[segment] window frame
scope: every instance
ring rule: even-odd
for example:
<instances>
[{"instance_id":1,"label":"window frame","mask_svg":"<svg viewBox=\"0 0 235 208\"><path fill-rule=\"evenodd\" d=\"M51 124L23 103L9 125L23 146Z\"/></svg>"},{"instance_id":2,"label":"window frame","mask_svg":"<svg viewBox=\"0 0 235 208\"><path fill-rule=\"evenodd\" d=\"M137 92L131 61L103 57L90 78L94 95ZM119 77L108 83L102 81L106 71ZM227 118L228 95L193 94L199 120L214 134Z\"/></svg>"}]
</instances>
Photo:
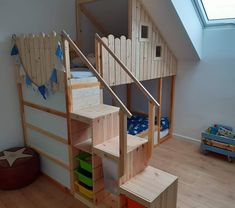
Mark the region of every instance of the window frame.
<instances>
[{"instance_id":1,"label":"window frame","mask_svg":"<svg viewBox=\"0 0 235 208\"><path fill-rule=\"evenodd\" d=\"M210 20L207 15L206 10L204 6L202 1L200 0L192 0L193 4L195 7L196 11L197 11L202 22L204 26L204 27L217 26L223 26L228 25L235 26L235 18L220 19L216 19Z\"/></svg>"}]
</instances>

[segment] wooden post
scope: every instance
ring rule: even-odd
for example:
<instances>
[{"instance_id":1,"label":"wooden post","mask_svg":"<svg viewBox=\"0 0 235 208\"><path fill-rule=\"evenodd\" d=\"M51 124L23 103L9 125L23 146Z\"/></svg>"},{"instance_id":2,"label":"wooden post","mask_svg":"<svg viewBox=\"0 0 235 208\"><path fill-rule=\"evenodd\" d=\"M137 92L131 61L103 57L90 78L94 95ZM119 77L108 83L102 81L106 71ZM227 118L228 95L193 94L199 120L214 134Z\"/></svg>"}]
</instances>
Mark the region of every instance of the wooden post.
<instances>
[{"instance_id":1,"label":"wooden post","mask_svg":"<svg viewBox=\"0 0 235 208\"><path fill-rule=\"evenodd\" d=\"M63 46L64 52L64 64L66 72L65 70L64 74L64 81L65 93L66 105L67 123L68 144L69 161L70 177L70 182L71 192L73 195L75 191L74 184L73 164L73 158L71 142L71 119L70 115L71 109L71 92L70 73L70 63L69 48L69 44L67 40L66 40L62 37Z\"/></svg>"},{"instance_id":2,"label":"wooden post","mask_svg":"<svg viewBox=\"0 0 235 208\"><path fill-rule=\"evenodd\" d=\"M119 176L121 177L125 174L126 170L127 151L127 115L121 110L120 109L119 116L119 143L120 141L119 146L120 155L119 162Z\"/></svg>"},{"instance_id":3,"label":"wooden post","mask_svg":"<svg viewBox=\"0 0 235 208\"><path fill-rule=\"evenodd\" d=\"M155 124L155 106L150 100L149 102L149 106L148 104L149 111L148 115L149 119L149 123L148 136L148 159L150 159L152 155L153 149L154 140Z\"/></svg>"},{"instance_id":4,"label":"wooden post","mask_svg":"<svg viewBox=\"0 0 235 208\"><path fill-rule=\"evenodd\" d=\"M170 113L170 130L169 134L172 138L173 128L174 112L174 108L175 92L175 82L176 76L174 76L176 75L172 76L171 85L171 98Z\"/></svg>"},{"instance_id":5,"label":"wooden post","mask_svg":"<svg viewBox=\"0 0 235 208\"><path fill-rule=\"evenodd\" d=\"M157 122L158 128L158 144L159 144L161 139L160 136L161 121L162 109L162 92L163 82L163 78L160 78L159 81L158 92L159 100L158 100L160 107L159 105L158 112Z\"/></svg>"}]
</instances>

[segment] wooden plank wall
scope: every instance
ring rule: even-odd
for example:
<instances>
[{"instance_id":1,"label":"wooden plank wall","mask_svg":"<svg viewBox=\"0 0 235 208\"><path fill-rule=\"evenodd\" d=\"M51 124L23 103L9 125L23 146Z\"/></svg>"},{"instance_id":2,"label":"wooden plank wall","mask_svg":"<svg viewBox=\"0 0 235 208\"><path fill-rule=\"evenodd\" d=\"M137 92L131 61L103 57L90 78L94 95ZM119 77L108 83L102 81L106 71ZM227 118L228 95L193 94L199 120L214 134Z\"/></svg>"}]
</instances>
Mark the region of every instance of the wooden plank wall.
<instances>
[{"instance_id":1,"label":"wooden plank wall","mask_svg":"<svg viewBox=\"0 0 235 208\"><path fill-rule=\"evenodd\" d=\"M127 39L126 37L122 36L119 38L115 38L112 34L107 37L103 37L102 39L110 48L123 62L133 73L140 81L176 75L177 61L174 55L166 43L149 14L142 4L140 0L130 0L129 9L129 15L130 21L129 30L131 39ZM110 86L113 86L123 84L127 84L132 82L126 74L121 70L119 66L102 46L102 66L104 78ZM140 38L140 31L142 23L149 26L149 37L146 41ZM155 55L157 45L162 47L162 54L161 58L156 58Z\"/></svg>"},{"instance_id":2,"label":"wooden plank wall","mask_svg":"<svg viewBox=\"0 0 235 208\"><path fill-rule=\"evenodd\" d=\"M61 43L61 36L53 32L49 35L42 33L39 35L29 34L31 35L22 35L17 37L16 42L24 69L33 82L39 86L45 84L49 81L52 71L58 65L58 61L56 55L55 55L58 42L59 40ZM54 86L54 90L64 91L64 72L57 70L58 85Z\"/></svg>"}]
</instances>

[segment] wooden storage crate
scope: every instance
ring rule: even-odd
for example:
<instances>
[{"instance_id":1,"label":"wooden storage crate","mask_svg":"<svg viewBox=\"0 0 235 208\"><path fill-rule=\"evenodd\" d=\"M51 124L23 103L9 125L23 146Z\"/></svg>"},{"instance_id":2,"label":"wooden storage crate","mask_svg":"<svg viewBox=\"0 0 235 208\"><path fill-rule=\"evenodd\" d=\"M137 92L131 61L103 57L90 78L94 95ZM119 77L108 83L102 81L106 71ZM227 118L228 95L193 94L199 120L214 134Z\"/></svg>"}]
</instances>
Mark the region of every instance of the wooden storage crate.
<instances>
[{"instance_id":1,"label":"wooden storage crate","mask_svg":"<svg viewBox=\"0 0 235 208\"><path fill-rule=\"evenodd\" d=\"M231 162L234 160L235 156L235 139L234 139L227 137L216 135L207 132L207 131L203 131L205 132L202 132L202 137L201 148L204 153L207 153L207 151L211 151L214 152L227 156L229 162Z\"/></svg>"}]
</instances>

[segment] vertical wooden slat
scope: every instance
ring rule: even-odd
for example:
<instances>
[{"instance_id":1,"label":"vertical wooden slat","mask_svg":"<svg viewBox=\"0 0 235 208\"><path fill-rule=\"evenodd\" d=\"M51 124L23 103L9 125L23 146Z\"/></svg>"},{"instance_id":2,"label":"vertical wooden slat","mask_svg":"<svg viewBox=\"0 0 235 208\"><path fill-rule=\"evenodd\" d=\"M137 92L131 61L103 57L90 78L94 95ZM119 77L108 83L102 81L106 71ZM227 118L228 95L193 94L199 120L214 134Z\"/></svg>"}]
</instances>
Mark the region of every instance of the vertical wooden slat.
<instances>
[{"instance_id":1,"label":"vertical wooden slat","mask_svg":"<svg viewBox=\"0 0 235 208\"><path fill-rule=\"evenodd\" d=\"M126 171L127 152L127 118L126 114L122 111L120 111L119 114L119 137L120 141L119 146L120 151L119 164L119 175L120 177L124 175Z\"/></svg>"},{"instance_id":2,"label":"vertical wooden slat","mask_svg":"<svg viewBox=\"0 0 235 208\"><path fill-rule=\"evenodd\" d=\"M136 0L131 0L132 5L131 10L132 25L131 26L132 28L131 29L132 45L132 60L131 69L133 74L136 75L136 49L137 35L136 33L138 32L137 27L137 21L136 6L137 6L136 4Z\"/></svg>"},{"instance_id":3,"label":"vertical wooden slat","mask_svg":"<svg viewBox=\"0 0 235 208\"><path fill-rule=\"evenodd\" d=\"M139 38L140 43L140 47L139 62L139 80L144 80L144 71L145 73L144 66L144 51L146 42L144 41L140 41L140 36ZM145 13L141 4L140 5L140 14L139 29L140 30L140 28L141 23L145 23ZM140 35L141 35L141 31L140 31L139 32L139 37Z\"/></svg>"},{"instance_id":4,"label":"vertical wooden slat","mask_svg":"<svg viewBox=\"0 0 235 208\"><path fill-rule=\"evenodd\" d=\"M148 17L149 27L150 39L148 43L147 62L147 77L145 78L150 79L155 78L152 75L152 70L151 72L152 66L151 67L152 63L152 44L151 46L152 42L152 23L148 15L147 19Z\"/></svg>"},{"instance_id":5,"label":"vertical wooden slat","mask_svg":"<svg viewBox=\"0 0 235 208\"><path fill-rule=\"evenodd\" d=\"M27 35L24 39L25 56L25 69L30 77L32 76L32 69L30 61L30 51L29 38Z\"/></svg>"},{"instance_id":6,"label":"vertical wooden slat","mask_svg":"<svg viewBox=\"0 0 235 208\"><path fill-rule=\"evenodd\" d=\"M126 47L127 49L127 41L125 36L121 36L120 41L121 48L120 51L121 55L120 53L120 58L121 60L124 64L125 65L127 64L126 59L127 61L127 56L126 51L127 53L126 49L127 51ZM120 84L125 84L127 81L127 75L125 71L121 68L121 72L120 76L121 74Z\"/></svg>"},{"instance_id":7,"label":"vertical wooden slat","mask_svg":"<svg viewBox=\"0 0 235 208\"><path fill-rule=\"evenodd\" d=\"M45 58L45 51L44 42L45 34L43 33L39 35L39 48L40 64L40 68L41 80L42 84L44 84L48 81L47 79L46 72L46 68L45 63L46 65Z\"/></svg>"},{"instance_id":8,"label":"vertical wooden slat","mask_svg":"<svg viewBox=\"0 0 235 208\"><path fill-rule=\"evenodd\" d=\"M132 64L132 41L129 39L127 39L127 49L126 47L127 55L127 68L131 70L132 74L133 73ZM131 83L132 82L131 78L127 75L126 74L127 78L127 83Z\"/></svg>"},{"instance_id":9,"label":"vertical wooden slat","mask_svg":"<svg viewBox=\"0 0 235 208\"><path fill-rule=\"evenodd\" d=\"M136 40L136 46L134 50L136 50L136 64L135 71L136 69L135 73L136 72L135 74L138 80L140 80L141 76L140 78L140 7L141 9L140 2L138 1L136 1L136 38L135 36Z\"/></svg>"},{"instance_id":10,"label":"vertical wooden slat","mask_svg":"<svg viewBox=\"0 0 235 208\"><path fill-rule=\"evenodd\" d=\"M108 57L109 67L108 66L109 74L109 80L112 85L116 84L115 83L115 78L116 76L114 63L114 59L109 53ZM113 35L109 35L108 38L108 44L110 49L114 52L114 37Z\"/></svg>"},{"instance_id":11,"label":"vertical wooden slat","mask_svg":"<svg viewBox=\"0 0 235 208\"><path fill-rule=\"evenodd\" d=\"M143 57L143 80L147 80L148 78L148 73L149 69L148 64L148 50L150 39L150 25L148 21L148 18L147 13L144 8L142 8L144 17L144 22L148 24L149 24L149 30L148 28L149 32L148 37L149 39L146 41L144 41Z\"/></svg>"},{"instance_id":12,"label":"vertical wooden slat","mask_svg":"<svg viewBox=\"0 0 235 208\"><path fill-rule=\"evenodd\" d=\"M34 44L34 40L35 36L32 34L30 34L29 37L29 43L30 57L31 73L31 78L33 82L34 82L38 81L36 79L36 60L35 53Z\"/></svg>"},{"instance_id":13,"label":"vertical wooden slat","mask_svg":"<svg viewBox=\"0 0 235 208\"><path fill-rule=\"evenodd\" d=\"M172 136L174 124L173 122L174 120L174 109L175 93L175 82L176 76L172 76L171 81L171 97L170 112L170 133L169 131L170 136Z\"/></svg>"},{"instance_id":14,"label":"vertical wooden slat","mask_svg":"<svg viewBox=\"0 0 235 208\"><path fill-rule=\"evenodd\" d=\"M119 64L115 61L115 65L116 77L116 82L115 80L116 85L119 85L121 82L121 69ZM116 56L120 59L120 48L121 50L120 43L120 39L116 38L115 39L115 52Z\"/></svg>"},{"instance_id":15,"label":"vertical wooden slat","mask_svg":"<svg viewBox=\"0 0 235 208\"><path fill-rule=\"evenodd\" d=\"M103 70L103 79L110 85L111 85L113 84L109 82L109 75L108 60L108 56L109 56L107 51L103 46L102 48L102 62L103 68L102 66ZM104 37L104 38L101 39L104 41L104 43L108 44L108 39Z\"/></svg>"},{"instance_id":16,"label":"vertical wooden slat","mask_svg":"<svg viewBox=\"0 0 235 208\"><path fill-rule=\"evenodd\" d=\"M34 47L35 63L36 78L36 82L39 86L40 85L42 84L41 73L40 69L41 67L40 57L39 48L39 37L40 36L36 35L33 40L34 42Z\"/></svg>"},{"instance_id":17,"label":"vertical wooden slat","mask_svg":"<svg viewBox=\"0 0 235 208\"><path fill-rule=\"evenodd\" d=\"M156 44L155 40L155 36L156 34L154 30L152 30L151 45L151 49L152 53L151 58L151 70L150 68L151 72L151 77L154 78L156 77L156 75L155 71L157 70L155 66L155 61L156 63L155 58L155 44Z\"/></svg>"},{"instance_id":18,"label":"vertical wooden slat","mask_svg":"<svg viewBox=\"0 0 235 208\"><path fill-rule=\"evenodd\" d=\"M148 158L150 159L152 155L154 143L154 139L155 125L155 105L151 102L149 102L148 106L149 110L148 117L149 121L148 136Z\"/></svg>"},{"instance_id":19,"label":"vertical wooden slat","mask_svg":"<svg viewBox=\"0 0 235 208\"><path fill-rule=\"evenodd\" d=\"M50 58L50 40L48 35L46 35L43 42L44 46L44 51L46 52L44 52L45 68L46 79L49 80L50 78L51 73Z\"/></svg>"}]
</instances>

